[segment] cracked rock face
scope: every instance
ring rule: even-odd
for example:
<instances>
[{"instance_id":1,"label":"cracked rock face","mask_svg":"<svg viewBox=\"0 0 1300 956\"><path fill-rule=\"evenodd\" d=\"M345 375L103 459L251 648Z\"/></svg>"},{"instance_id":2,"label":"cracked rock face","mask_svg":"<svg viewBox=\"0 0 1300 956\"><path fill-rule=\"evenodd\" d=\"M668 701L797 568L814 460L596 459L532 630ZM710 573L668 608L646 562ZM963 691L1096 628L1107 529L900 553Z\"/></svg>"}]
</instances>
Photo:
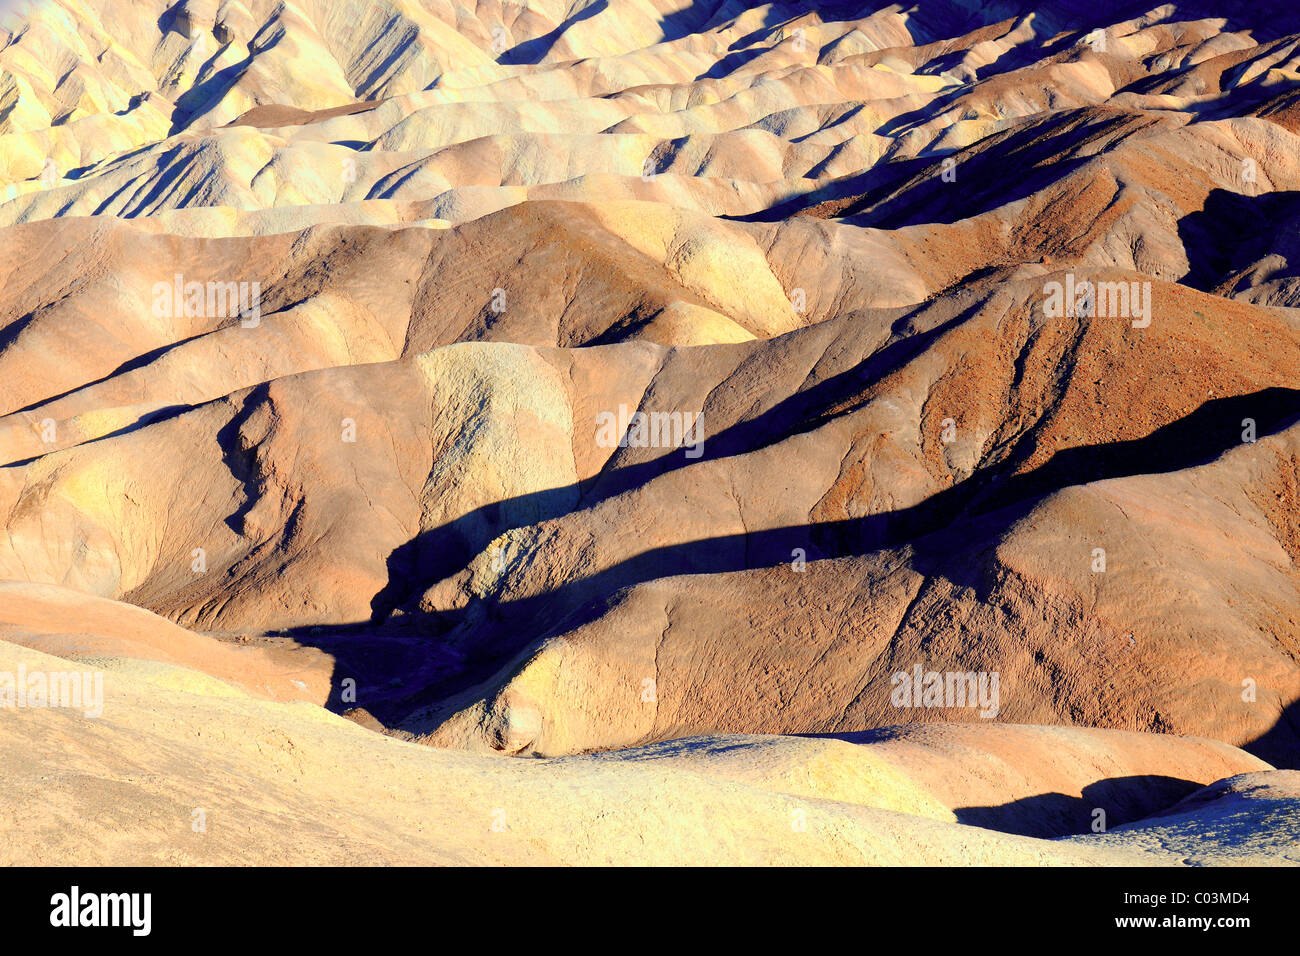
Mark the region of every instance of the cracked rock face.
<instances>
[{"instance_id":1,"label":"cracked rock face","mask_svg":"<svg viewBox=\"0 0 1300 956\"><path fill-rule=\"evenodd\" d=\"M971 4L931 0L909 7L642 0L614 3L139 2L44 0L0 6L0 662L103 671L105 717L56 708L22 711L0 734L17 781L61 775L43 810L15 784L6 811L45 814L49 825L12 859L56 860L55 825L77 801L122 809L121 843L93 841L102 862L333 862L342 838L380 862L745 862L921 862L980 862L1287 862L1300 744L1300 248L1300 19L1280 2L1225 16L1211 5ZM160 821L194 805L242 815L255 848L167 835ZM255 795L243 806L194 784L167 798L121 768L145 759L167 781L211 761ZM703 805L727 806L740 838L711 836ZM366 782L349 790L327 768L346 757ZM791 841L794 810L826 839ZM69 752L28 748L43 733ZM1118 830L1090 832L1098 808Z\"/></svg>"}]
</instances>

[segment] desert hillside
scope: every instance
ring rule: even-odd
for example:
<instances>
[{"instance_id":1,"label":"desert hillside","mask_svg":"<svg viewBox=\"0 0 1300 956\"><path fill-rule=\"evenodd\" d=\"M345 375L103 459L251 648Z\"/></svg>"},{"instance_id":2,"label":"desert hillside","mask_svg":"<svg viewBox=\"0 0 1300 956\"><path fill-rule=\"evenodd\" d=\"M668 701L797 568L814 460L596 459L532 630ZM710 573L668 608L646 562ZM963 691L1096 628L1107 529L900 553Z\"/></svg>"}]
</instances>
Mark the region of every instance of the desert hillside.
<instances>
[{"instance_id":1,"label":"desert hillside","mask_svg":"<svg viewBox=\"0 0 1300 956\"><path fill-rule=\"evenodd\" d=\"M22 0L0 6L0 734L4 816L29 820L3 862L340 864L739 863L975 864L1300 863L1300 14L1276 1L1225 13L1213 3L748 3L729 0L384 0ZM93 706L52 699L60 674L99 685Z\"/></svg>"}]
</instances>

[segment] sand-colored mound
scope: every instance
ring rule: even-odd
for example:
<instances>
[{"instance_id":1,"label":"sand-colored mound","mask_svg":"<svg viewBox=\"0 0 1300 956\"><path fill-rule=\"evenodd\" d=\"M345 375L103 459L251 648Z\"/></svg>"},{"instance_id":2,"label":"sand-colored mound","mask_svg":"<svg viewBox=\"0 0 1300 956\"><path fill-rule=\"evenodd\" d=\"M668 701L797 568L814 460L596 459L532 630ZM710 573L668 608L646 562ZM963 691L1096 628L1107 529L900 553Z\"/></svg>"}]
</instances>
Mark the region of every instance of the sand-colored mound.
<instances>
[{"instance_id":1,"label":"sand-colored mound","mask_svg":"<svg viewBox=\"0 0 1300 956\"><path fill-rule=\"evenodd\" d=\"M270 864L478 863L840 864L1064 865L1178 862L1155 847L1131 853L1123 840L1059 842L1016 836L949 821L954 814L923 791L931 777L911 777L929 762L922 753L874 755L889 744L745 737L681 742L671 748L556 761L509 761L436 750L378 735L304 703L272 704L241 696L215 695L176 680L149 680L124 670L105 673L103 716L88 718L69 708L28 708L4 721L0 734L10 806L25 821L21 837L5 843L4 862L31 864L161 863ZM1111 769L1157 765L1123 762L1126 748L1145 741L1122 734L1073 740L1069 731L990 727L948 771L971 764L980 748L1004 733L1038 737L1058 768L1070 765L1069 748L1080 745L1080 766L1099 759ZM1253 768L1250 757L1207 742L1169 740L1173 761L1195 776L1218 766ZM63 660L0 642L0 671L50 672L71 666ZM987 778L968 792L994 793L998 785ZM1064 778L1077 787L1090 775L1066 770ZM1216 843L1207 838L1198 853L1213 860ZM1151 800L1151 790L1136 788L1134 800ZM948 743L934 744L939 761ZM1023 752L1004 740L1004 752ZM339 787L341 766L350 782Z\"/></svg>"},{"instance_id":2,"label":"sand-colored mound","mask_svg":"<svg viewBox=\"0 0 1300 956\"><path fill-rule=\"evenodd\" d=\"M327 657L310 649L279 648L227 642L184 630L138 607L48 585L0 582L0 633L7 642L87 664L112 660L117 668L129 662L151 661L204 674L238 687L255 697L277 700L304 700L322 704L328 695L331 671Z\"/></svg>"}]
</instances>

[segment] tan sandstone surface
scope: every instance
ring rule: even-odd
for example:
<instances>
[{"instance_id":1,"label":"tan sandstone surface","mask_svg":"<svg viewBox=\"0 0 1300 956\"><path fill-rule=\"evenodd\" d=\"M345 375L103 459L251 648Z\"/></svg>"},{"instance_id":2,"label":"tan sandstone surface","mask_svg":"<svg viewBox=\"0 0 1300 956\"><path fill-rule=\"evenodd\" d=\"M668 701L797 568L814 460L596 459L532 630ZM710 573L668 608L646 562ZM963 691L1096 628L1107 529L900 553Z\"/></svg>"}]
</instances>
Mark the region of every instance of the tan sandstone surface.
<instances>
[{"instance_id":1,"label":"tan sandstone surface","mask_svg":"<svg viewBox=\"0 0 1300 956\"><path fill-rule=\"evenodd\" d=\"M5 863L1296 863L1300 710L1300 20L1281 2L1226 14L1211 4L1004 3L828 4L653 0L457 4L444 0L20 0L0 9L0 670L100 674L102 714L66 707L0 707ZM995 700L899 701L899 675L935 673L997 680ZM1053 291L1098 283L1092 309L1053 308Z\"/></svg>"}]
</instances>

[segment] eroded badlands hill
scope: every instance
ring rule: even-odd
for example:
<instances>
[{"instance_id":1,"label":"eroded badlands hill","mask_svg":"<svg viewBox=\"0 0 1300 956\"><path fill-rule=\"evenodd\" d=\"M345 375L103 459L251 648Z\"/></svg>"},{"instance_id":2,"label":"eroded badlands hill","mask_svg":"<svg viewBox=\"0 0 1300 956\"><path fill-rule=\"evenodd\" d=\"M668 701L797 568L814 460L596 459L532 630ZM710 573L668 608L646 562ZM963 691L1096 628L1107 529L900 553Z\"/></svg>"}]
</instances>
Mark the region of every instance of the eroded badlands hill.
<instances>
[{"instance_id":1,"label":"eroded badlands hill","mask_svg":"<svg viewBox=\"0 0 1300 956\"><path fill-rule=\"evenodd\" d=\"M1206 860L1287 859L1280 819L1300 756L1300 275L1292 261L1300 209L1300 21L1281 3L1225 15L1203 4L757 4L674 0L509 4L45 0L0 9L0 639L187 694L152 706L120 692L93 721L29 709L4 715L5 758L62 780L34 855L46 860L82 788L133 789L131 768L168 752L167 777L206 759L265 781L260 805L224 803L222 813L290 814L287 840L322 806L375 808L351 838L366 861L593 861L591 845L634 846L635 826L656 826L646 762L679 783L681 843L655 860L903 861L871 828L921 840L937 863L974 839L984 860L1103 862L1131 852L1191 859L1204 820L1241 820ZM639 808L621 837L588 830L603 797L529 825L551 843L508 850L443 829L404 854L419 798L393 795L436 768L490 792L626 787ZM782 789L757 772L777 759L797 779L825 763L836 843L794 846ZM166 824L135 849L103 844L94 860L238 860L234 843L181 844ZM748 830L695 856L694 812L732 786ZM307 746L321 767L344 753L398 769L372 793L296 765ZM970 674L984 701L898 697L899 675ZM297 857L268 823L261 861L335 860L327 832ZM1015 786L998 790L949 748L1015 763ZM106 754L77 770L52 745L22 756L41 732ZM1098 792L1129 827L1094 840L1086 820ZM1060 774L1055 747L1101 757ZM260 721L282 764L237 727ZM519 766L484 754L558 758Z\"/></svg>"}]
</instances>

